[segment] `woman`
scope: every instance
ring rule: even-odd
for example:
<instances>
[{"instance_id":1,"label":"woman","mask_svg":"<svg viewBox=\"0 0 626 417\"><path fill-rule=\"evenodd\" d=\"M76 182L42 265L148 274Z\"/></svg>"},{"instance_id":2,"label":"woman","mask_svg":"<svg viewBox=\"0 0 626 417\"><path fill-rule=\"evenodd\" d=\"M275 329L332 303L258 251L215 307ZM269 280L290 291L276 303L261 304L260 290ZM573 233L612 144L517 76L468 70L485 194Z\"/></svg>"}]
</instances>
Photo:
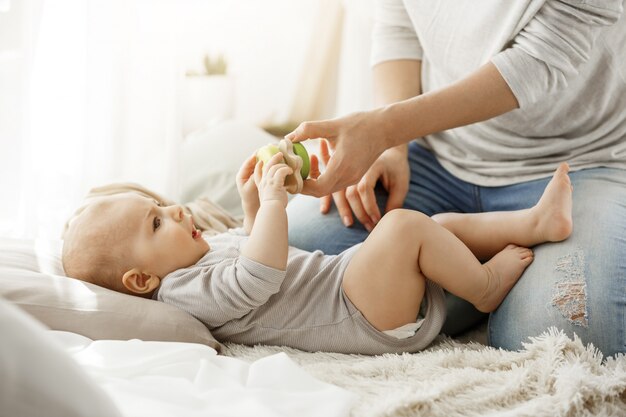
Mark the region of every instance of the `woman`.
<instances>
[{"instance_id":1,"label":"woman","mask_svg":"<svg viewBox=\"0 0 626 417\"><path fill-rule=\"evenodd\" d=\"M561 161L569 161L574 192L574 234L564 243L540 245L535 252L535 260L489 322L489 340L495 346L517 350L529 336L536 336L553 325L600 348L606 356L626 351L626 100L626 23L622 0L546 0L463 2L448 0L433 2L389 0L378 1L372 55L377 109L332 120L303 123L287 137L294 141L326 137L334 151L321 178L306 182L303 193L322 198L321 212L333 215L312 216L319 202L311 197L298 197L289 204L290 231L292 245L335 253L363 240L384 212L402 206L427 213L513 210L531 206L547 183L550 174ZM450 300L446 333L454 334L477 322L481 316L456 300ZM336 208L330 209L330 192Z\"/></svg>"}]
</instances>

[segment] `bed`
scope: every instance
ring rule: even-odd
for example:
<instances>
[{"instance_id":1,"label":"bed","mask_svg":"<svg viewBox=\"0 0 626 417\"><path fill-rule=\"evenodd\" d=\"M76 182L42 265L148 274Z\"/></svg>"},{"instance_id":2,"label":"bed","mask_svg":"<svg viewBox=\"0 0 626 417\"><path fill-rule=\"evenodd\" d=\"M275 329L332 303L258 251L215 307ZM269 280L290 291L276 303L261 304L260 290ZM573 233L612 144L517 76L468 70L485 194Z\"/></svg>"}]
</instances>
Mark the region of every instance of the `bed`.
<instances>
[{"instance_id":1,"label":"bed","mask_svg":"<svg viewBox=\"0 0 626 417\"><path fill-rule=\"evenodd\" d=\"M66 277L60 264L61 240L0 238L0 389L0 416L178 416L417 416L575 416L579 415L626 416L626 357L605 358L596 350L553 329L527 342L523 350L514 353L486 347L484 325L456 339L440 336L427 350L414 354L368 356L299 351L285 347L221 344L199 321L184 312L162 303L128 296ZM202 179L197 172L182 173L188 185L182 192L189 195L209 194L237 215L232 176L239 163L213 166ZM268 142L267 133L232 123L189 140L186 152L190 159L210 140L247 140L237 149L246 156L250 149ZM233 162L242 156L233 151Z\"/></svg>"}]
</instances>

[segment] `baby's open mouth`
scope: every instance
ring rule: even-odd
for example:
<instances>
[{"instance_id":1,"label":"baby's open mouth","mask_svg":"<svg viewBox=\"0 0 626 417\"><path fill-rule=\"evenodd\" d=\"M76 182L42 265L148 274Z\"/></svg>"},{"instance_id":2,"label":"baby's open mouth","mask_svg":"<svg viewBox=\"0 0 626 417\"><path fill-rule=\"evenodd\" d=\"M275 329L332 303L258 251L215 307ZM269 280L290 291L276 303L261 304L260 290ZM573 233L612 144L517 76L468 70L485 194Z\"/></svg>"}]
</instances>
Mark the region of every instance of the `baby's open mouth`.
<instances>
[{"instance_id":1,"label":"baby's open mouth","mask_svg":"<svg viewBox=\"0 0 626 417\"><path fill-rule=\"evenodd\" d=\"M199 238L201 236L201 232L197 229L195 228L195 224L193 227L192 234L192 238L195 239Z\"/></svg>"}]
</instances>

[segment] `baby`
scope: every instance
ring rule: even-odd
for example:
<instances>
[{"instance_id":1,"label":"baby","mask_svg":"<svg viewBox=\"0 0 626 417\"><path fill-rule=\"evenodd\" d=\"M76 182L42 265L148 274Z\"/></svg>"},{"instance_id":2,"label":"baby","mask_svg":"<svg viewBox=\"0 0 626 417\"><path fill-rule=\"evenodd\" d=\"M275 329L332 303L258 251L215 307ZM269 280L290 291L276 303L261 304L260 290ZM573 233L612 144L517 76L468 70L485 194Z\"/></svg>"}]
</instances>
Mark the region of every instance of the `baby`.
<instances>
[{"instance_id":1,"label":"baby","mask_svg":"<svg viewBox=\"0 0 626 417\"><path fill-rule=\"evenodd\" d=\"M264 164L251 157L242 165L236 179L245 215L244 227L213 236L203 236L190 216L179 205L161 206L157 201L134 194L123 194L99 198L87 206L70 224L65 236L62 262L68 275L124 293L156 299L179 307L202 321L220 341L238 343L284 345L305 350L369 354L419 351L429 345L439 332L445 318L443 289L471 302L479 311L490 312L496 309L534 258L530 246L567 239L572 229L571 206L572 189L566 162L560 165L535 206L519 211L470 214L446 213L429 217L419 212L397 209L387 213L364 242L336 255L326 255L319 251L309 252L288 246L285 179L293 170L282 162L282 154L278 153ZM317 172L317 158L311 158L311 170Z\"/></svg>"}]
</instances>

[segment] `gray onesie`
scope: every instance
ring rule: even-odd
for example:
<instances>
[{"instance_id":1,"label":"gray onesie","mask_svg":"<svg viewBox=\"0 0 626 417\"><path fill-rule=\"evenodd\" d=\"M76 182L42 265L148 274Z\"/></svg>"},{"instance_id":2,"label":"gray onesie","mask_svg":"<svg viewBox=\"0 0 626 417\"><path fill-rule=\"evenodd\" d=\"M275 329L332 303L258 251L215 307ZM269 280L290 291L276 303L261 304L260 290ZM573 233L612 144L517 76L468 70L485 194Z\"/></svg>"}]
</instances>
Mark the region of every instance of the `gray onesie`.
<instances>
[{"instance_id":1,"label":"gray onesie","mask_svg":"<svg viewBox=\"0 0 626 417\"><path fill-rule=\"evenodd\" d=\"M413 337L400 339L376 330L349 300L342 290L342 276L358 245L338 255L325 255L321 251L307 252L290 246L286 271L281 271L258 263L242 255L240 249L247 239L241 228L210 237L205 237L212 249L195 264L167 275L153 298L176 306L190 313L204 323L219 341L251 345L258 344L283 345L309 351L328 351L344 353L376 354L418 351L427 347L438 334L445 319L445 303L443 289L428 280L423 305L424 321Z\"/></svg>"}]
</instances>

